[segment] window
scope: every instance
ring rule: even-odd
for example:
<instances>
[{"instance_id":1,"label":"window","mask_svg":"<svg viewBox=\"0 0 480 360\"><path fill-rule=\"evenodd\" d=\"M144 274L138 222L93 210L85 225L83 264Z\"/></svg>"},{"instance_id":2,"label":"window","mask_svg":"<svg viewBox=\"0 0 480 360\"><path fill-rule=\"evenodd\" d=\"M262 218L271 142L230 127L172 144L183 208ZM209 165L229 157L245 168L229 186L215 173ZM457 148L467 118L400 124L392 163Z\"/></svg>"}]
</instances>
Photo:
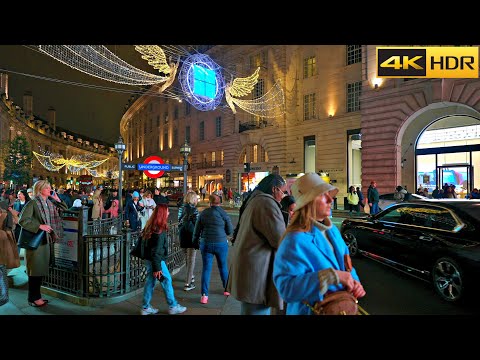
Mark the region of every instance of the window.
<instances>
[{"instance_id":1,"label":"window","mask_svg":"<svg viewBox=\"0 0 480 360\"><path fill-rule=\"evenodd\" d=\"M191 104L187 102L185 102L185 115L189 115L191 111Z\"/></svg>"},{"instance_id":2,"label":"window","mask_svg":"<svg viewBox=\"0 0 480 360\"><path fill-rule=\"evenodd\" d=\"M258 145L253 145L253 162L256 163L258 162Z\"/></svg>"},{"instance_id":3,"label":"window","mask_svg":"<svg viewBox=\"0 0 480 360\"><path fill-rule=\"evenodd\" d=\"M165 150L168 146L168 130L167 130L165 131L164 132L164 141L163 146L164 144L164 148Z\"/></svg>"},{"instance_id":4,"label":"window","mask_svg":"<svg viewBox=\"0 0 480 360\"><path fill-rule=\"evenodd\" d=\"M199 140L202 141L205 139L205 133L204 135L205 130L205 126L204 126L205 124L203 120L201 123L200 121L199 128Z\"/></svg>"},{"instance_id":5,"label":"window","mask_svg":"<svg viewBox=\"0 0 480 360\"><path fill-rule=\"evenodd\" d=\"M160 125L160 116L158 115L156 120L157 122L157 129Z\"/></svg>"},{"instance_id":6,"label":"window","mask_svg":"<svg viewBox=\"0 0 480 360\"><path fill-rule=\"evenodd\" d=\"M346 54L347 55L346 64L349 65L361 62L361 45L347 45L347 49Z\"/></svg>"},{"instance_id":7,"label":"window","mask_svg":"<svg viewBox=\"0 0 480 360\"><path fill-rule=\"evenodd\" d=\"M222 130L222 126L221 117L217 117L216 120L216 137L221 137Z\"/></svg>"},{"instance_id":8,"label":"window","mask_svg":"<svg viewBox=\"0 0 480 360\"><path fill-rule=\"evenodd\" d=\"M384 214L379 220L388 222L401 223L402 223L401 219L404 219L403 210L406 208L401 207L400 208L396 208L392 210L388 211L388 213Z\"/></svg>"},{"instance_id":9,"label":"window","mask_svg":"<svg viewBox=\"0 0 480 360\"><path fill-rule=\"evenodd\" d=\"M215 163L216 159L216 154L214 150L212 153L211 151L211 157L212 163Z\"/></svg>"},{"instance_id":10,"label":"window","mask_svg":"<svg viewBox=\"0 0 480 360\"><path fill-rule=\"evenodd\" d=\"M304 61L304 78L308 78L317 75L316 61L316 57L314 56L310 56L312 57L305 58Z\"/></svg>"},{"instance_id":11,"label":"window","mask_svg":"<svg viewBox=\"0 0 480 360\"><path fill-rule=\"evenodd\" d=\"M190 126L186 126L185 133L185 139L187 143L190 143Z\"/></svg>"},{"instance_id":12,"label":"window","mask_svg":"<svg viewBox=\"0 0 480 360\"><path fill-rule=\"evenodd\" d=\"M175 106L174 111L174 119L177 120L178 118L179 113L178 112L178 106Z\"/></svg>"},{"instance_id":13,"label":"window","mask_svg":"<svg viewBox=\"0 0 480 360\"><path fill-rule=\"evenodd\" d=\"M169 120L168 113L169 112L165 112L164 115L164 124L167 124Z\"/></svg>"},{"instance_id":14,"label":"window","mask_svg":"<svg viewBox=\"0 0 480 360\"><path fill-rule=\"evenodd\" d=\"M353 83L347 84L347 112L351 112L358 111L360 110L360 106L361 86L361 82L357 82Z\"/></svg>"},{"instance_id":15,"label":"window","mask_svg":"<svg viewBox=\"0 0 480 360\"><path fill-rule=\"evenodd\" d=\"M253 95L253 99L255 99L259 98L264 95L264 79L259 79L257 83L254 88Z\"/></svg>"},{"instance_id":16,"label":"window","mask_svg":"<svg viewBox=\"0 0 480 360\"><path fill-rule=\"evenodd\" d=\"M316 118L316 114L315 107L316 109L315 98L315 93L311 94L309 94L304 96L304 120L309 120L315 118Z\"/></svg>"}]
</instances>

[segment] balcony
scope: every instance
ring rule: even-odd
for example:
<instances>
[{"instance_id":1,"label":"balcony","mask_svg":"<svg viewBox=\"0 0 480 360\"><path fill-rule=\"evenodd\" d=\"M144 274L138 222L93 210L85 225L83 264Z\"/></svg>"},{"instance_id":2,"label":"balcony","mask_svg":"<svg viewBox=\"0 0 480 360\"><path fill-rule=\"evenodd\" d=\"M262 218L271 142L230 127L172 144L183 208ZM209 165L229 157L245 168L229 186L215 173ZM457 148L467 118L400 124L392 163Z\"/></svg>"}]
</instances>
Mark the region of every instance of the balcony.
<instances>
[{"instance_id":1,"label":"balcony","mask_svg":"<svg viewBox=\"0 0 480 360\"><path fill-rule=\"evenodd\" d=\"M239 133L246 131L251 130L263 129L264 128L271 125L266 119L262 119L260 120L253 120L245 122L239 124Z\"/></svg>"}]
</instances>

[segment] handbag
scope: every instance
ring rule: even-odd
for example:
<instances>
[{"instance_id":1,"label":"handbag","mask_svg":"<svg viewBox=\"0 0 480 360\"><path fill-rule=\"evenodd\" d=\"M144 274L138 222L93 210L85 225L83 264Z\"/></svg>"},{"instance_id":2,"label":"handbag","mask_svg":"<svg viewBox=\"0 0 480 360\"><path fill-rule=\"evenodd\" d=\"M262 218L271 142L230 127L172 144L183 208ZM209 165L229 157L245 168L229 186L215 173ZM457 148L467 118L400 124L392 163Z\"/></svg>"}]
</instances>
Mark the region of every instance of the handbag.
<instances>
[{"instance_id":1,"label":"handbag","mask_svg":"<svg viewBox=\"0 0 480 360\"><path fill-rule=\"evenodd\" d=\"M5 265L0 265L0 306L4 305L5 304L9 301L8 287L7 270Z\"/></svg>"},{"instance_id":2,"label":"handbag","mask_svg":"<svg viewBox=\"0 0 480 360\"><path fill-rule=\"evenodd\" d=\"M304 301L304 304L308 306L314 315L358 315L358 300L350 293L344 290L331 292L326 293L323 300L315 302L312 307L308 302ZM347 253L344 257L345 271L351 272L352 268L353 268L351 258Z\"/></svg>"},{"instance_id":3,"label":"handbag","mask_svg":"<svg viewBox=\"0 0 480 360\"><path fill-rule=\"evenodd\" d=\"M35 233L29 231L24 228L20 229L20 233L18 241L18 246L27 250L36 250L39 246L46 238L46 233L44 230L40 230Z\"/></svg>"},{"instance_id":4,"label":"handbag","mask_svg":"<svg viewBox=\"0 0 480 360\"><path fill-rule=\"evenodd\" d=\"M324 300L320 302L318 300L313 307L306 303L315 315L357 315L358 311L358 300L350 293L343 290L339 291L328 293L324 296Z\"/></svg>"},{"instance_id":5,"label":"handbag","mask_svg":"<svg viewBox=\"0 0 480 360\"><path fill-rule=\"evenodd\" d=\"M145 250L146 246L146 242L144 240L140 235L139 237L133 248L130 252L130 255L134 256L139 258L145 260L146 256L145 258L146 251Z\"/></svg>"}]
</instances>

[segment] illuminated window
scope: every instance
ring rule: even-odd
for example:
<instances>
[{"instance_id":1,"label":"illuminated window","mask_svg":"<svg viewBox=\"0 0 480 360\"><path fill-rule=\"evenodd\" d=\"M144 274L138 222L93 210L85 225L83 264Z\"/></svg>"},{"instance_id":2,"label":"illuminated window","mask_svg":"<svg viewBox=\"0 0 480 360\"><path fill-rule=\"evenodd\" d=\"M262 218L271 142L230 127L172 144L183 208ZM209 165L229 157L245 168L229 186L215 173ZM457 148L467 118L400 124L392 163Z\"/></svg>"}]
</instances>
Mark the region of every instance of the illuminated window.
<instances>
[{"instance_id":1,"label":"illuminated window","mask_svg":"<svg viewBox=\"0 0 480 360\"><path fill-rule=\"evenodd\" d=\"M253 93L253 99L256 99L262 97L264 94L264 79L259 79L257 83L254 88Z\"/></svg>"},{"instance_id":2,"label":"illuminated window","mask_svg":"<svg viewBox=\"0 0 480 360\"><path fill-rule=\"evenodd\" d=\"M315 93L311 94L309 94L304 96L304 120L308 120L316 118L316 102Z\"/></svg>"},{"instance_id":3,"label":"illuminated window","mask_svg":"<svg viewBox=\"0 0 480 360\"><path fill-rule=\"evenodd\" d=\"M346 63L348 65L349 65L361 62L361 45L347 45L346 58L347 56Z\"/></svg>"},{"instance_id":4,"label":"illuminated window","mask_svg":"<svg viewBox=\"0 0 480 360\"><path fill-rule=\"evenodd\" d=\"M216 160L216 153L213 151L211 154L211 158L212 162L215 162Z\"/></svg>"},{"instance_id":5,"label":"illuminated window","mask_svg":"<svg viewBox=\"0 0 480 360\"><path fill-rule=\"evenodd\" d=\"M347 112L351 112L358 111L360 110L360 106L361 86L361 82L357 82L353 83L347 84Z\"/></svg>"},{"instance_id":6,"label":"illuminated window","mask_svg":"<svg viewBox=\"0 0 480 360\"><path fill-rule=\"evenodd\" d=\"M258 162L258 145L253 145L253 162L256 163Z\"/></svg>"},{"instance_id":7,"label":"illuminated window","mask_svg":"<svg viewBox=\"0 0 480 360\"><path fill-rule=\"evenodd\" d=\"M215 71L210 69L205 68L197 65L193 65L194 82L194 86L193 93L211 99L215 98L216 94L216 80Z\"/></svg>"},{"instance_id":8,"label":"illuminated window","mask_svg":"<svg viewBox=\"0 0 480 360\"><path fill-rule=\"evenodd\" d=\"M317 75L316 58L315 56L310 56L312 57L305 58L304 61L304 78L308 78Z\"/></svg>"}]
</instances>

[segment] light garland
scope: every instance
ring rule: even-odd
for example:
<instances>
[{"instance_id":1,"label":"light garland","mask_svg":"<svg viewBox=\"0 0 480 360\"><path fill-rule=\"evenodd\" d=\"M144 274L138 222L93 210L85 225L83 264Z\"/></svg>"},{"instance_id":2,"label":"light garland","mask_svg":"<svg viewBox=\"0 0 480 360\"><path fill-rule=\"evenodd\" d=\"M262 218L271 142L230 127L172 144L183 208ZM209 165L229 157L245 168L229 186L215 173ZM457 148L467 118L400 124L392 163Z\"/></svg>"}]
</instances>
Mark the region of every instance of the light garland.
<instances>
[{"instance_id":1,"label":"light garland","mask_svg":"<svg viewBox=\"0 0 480 360\"><path fill-rule=\"evenodd\" d=\"M77 70L107 81L130 85L149 85L161 83L169 79L169 77L154 75L134 67L121 59L111 52L104 45L39 45L39 50L57 60Z\"/></svg>"},{"instance_id":2,"label":"light garland","mask_svg":"<svg viewBox=\"0 0 480 360\"><path fill-rule=\"evenodd\" d=\"M89 155L74 155L69 159L65 159L62 155L53 153L49 153L49 155L43 155L33 151L34 155L43 167L50 171L57 171L64 166L72 173L77 173L84 169L88 171L104 163L108 159L100 160L87 161L83 160L92 157Z\"/></svg>"},{"instance_id":3,"label":"light garland","mask_svg":"<svg viewBox=\"0 0 480 360\"><path fill-rule=\"evenodd\" d=\"M170 67L171 70L169 78L160 86L159 92L161 93L163 92L174 82L175 78L179 65L179 61L178 59L176 64L172 64L171 69Z\"/></svg>"},{"instance_id":4,"label":"light garland","mask_svg":"<svg viewBox=\"0 0 480 360\"><path fill-rule=\"evenodd\" d=\"M237 97L241 97L250 94L253 90L258 81L260 67L258 67L253 74L247 77L243 78L235 78L229 85L226 89L226 93L228 93L232 96Z\"/></svg>"},{"instance_id":5,"label":"light garland","mask_svg":"<svg viewBox=\"0 0 480 360\"><path fill-rule=\"evenodd\" d=\"M278 80L271 89L266 94L259 98L251 100L242 100L232 97L228 91L225 92L227 103L231 107L233 112L236 113L233 103L248 113L259 117L270 118L278 117L286 113L285 104L285 99L284 92Z\"/></svg>"},{"instance_id":6,"label":"light garland","mask_svg":"<svg viewBox=\"0 0 480 360\"><path fill-rule=\"evenodd\" d=\"M155 69L159 70L159 72L169 75L171 71L171 67L168 65L165 54L159 46L155 45L135 45L135 50L142 54L142 59L147 60L148 64L152 66Z\"/></svg>"}]
</instances>

